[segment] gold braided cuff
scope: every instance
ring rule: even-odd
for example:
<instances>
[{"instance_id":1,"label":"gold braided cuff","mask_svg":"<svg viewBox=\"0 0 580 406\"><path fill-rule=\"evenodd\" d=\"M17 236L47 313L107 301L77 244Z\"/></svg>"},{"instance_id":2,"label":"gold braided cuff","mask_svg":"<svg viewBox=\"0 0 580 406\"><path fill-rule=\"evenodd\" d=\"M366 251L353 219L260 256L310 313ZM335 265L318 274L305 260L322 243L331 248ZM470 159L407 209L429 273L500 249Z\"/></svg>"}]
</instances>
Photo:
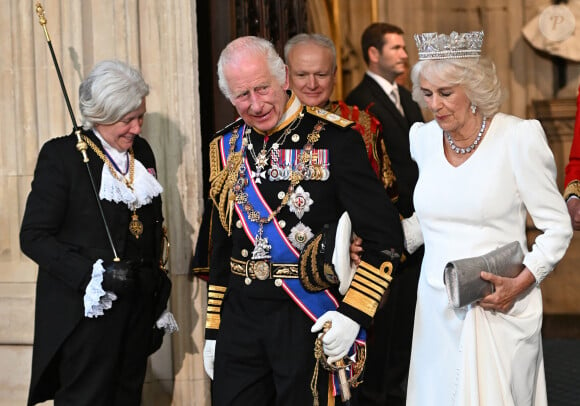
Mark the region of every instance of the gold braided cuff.
<instances>
[{"instance_id":1,"label":"gold braided cuff","mask_svg":"<svg viewBox=\"0 0 580 406\"><path fill-rule=\"evenodd\" d=\"M224 296L227 289L226 287L215 285L209 285L208 292L208 302L206 314L206 329L211 329L215 330L219 329L220 325L221 318L220 314Z\"/></svg>"},{"instance_id":2,"label":"gold braided cuff","mask_svg":"<svg viewBox=\"0 0 580 406\"><path fill-rule=\"evenodd\" d=\"M360 311L371 318L373 317L384 293L392 280L391 274L394 266L389 262L382 263L381 267L377 268L364 261L361 261L354 276L352 283L343 300L343 302Z\"/></svg>"}]
</instances>

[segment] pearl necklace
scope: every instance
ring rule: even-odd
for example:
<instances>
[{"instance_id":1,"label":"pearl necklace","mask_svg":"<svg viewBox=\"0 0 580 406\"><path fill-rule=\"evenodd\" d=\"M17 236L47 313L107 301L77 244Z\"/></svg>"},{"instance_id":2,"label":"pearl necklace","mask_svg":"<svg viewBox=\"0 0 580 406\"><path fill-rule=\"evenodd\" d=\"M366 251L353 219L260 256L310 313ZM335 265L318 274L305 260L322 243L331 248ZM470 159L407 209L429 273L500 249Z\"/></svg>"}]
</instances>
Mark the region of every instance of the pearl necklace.
<instances>
[{"instance_id":1,"label":"pearl necklace","mask_svg":"<svg viewBox=\"0 0 580 406\"><path fill-rule=\"evenodd\" d=\"M480 129L473 143L469 146L465 148L458 147L453 140L448 131L444 131L445 136L450 147L455 153L460 154L468 154L474 151L477 147L485 130L486 126L487 117L484 116L482 122Z\"/></svg>"}]
</instances>

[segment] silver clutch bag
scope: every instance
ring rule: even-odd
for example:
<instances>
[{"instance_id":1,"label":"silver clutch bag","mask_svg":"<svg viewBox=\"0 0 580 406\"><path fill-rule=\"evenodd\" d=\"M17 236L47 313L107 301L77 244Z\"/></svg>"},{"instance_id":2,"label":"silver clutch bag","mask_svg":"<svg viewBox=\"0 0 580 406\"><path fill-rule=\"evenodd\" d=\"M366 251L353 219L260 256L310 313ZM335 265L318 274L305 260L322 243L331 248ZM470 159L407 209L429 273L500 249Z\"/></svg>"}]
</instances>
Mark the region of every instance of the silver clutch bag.
<instances>
[{"instance_id":1,"label":"silver clutch bag","mask_svg":"<svg viewBox=\"0 0 580 406\"><path fill-rule=\"evenodd\" d=\"M480 278L480 271L489 272L504 277L514 278L522 271L524 267L522 263L524 255L519 243L515 241L510 243L481 256L461 259L448 262L444 270L444 281L449 300L453 307L458 308L465 306L474 302L493 292L494 288L493 284Z\"/></svg>"}]
</instances>

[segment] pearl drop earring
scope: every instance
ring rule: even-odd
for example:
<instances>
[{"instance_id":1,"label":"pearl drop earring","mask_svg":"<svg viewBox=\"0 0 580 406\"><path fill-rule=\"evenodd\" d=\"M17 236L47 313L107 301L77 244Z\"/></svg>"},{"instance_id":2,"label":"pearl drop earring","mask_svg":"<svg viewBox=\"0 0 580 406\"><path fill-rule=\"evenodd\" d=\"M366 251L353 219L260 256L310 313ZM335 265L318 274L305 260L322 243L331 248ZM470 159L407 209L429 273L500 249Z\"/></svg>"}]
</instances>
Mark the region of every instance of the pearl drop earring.
<instances>
[{"instance_id":1,"label":"pearl drop earring","mask_svg":"<svg viewBox=\"0 0 580 406\"><path fill-rule=\"evenodd\" d=\"M470 106L472 114L476 114L477 106L475 104L471 103L471 106Z\"/></svg>"}]
</instances>

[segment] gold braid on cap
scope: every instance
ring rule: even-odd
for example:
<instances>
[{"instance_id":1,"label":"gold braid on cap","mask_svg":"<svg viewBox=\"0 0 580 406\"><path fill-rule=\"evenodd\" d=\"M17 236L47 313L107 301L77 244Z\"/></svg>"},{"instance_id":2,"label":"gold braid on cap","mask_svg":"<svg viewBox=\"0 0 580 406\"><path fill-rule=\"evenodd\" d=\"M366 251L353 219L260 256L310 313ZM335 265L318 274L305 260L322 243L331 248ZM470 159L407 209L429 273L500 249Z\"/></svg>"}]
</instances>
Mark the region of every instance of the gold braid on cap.
<instances>
[{"instance_id":1,"label":"gold braid on cap","mask_svg":"<svg viewBox=\"0 0 580 406\"><path fill-rule=\"evenodd\" d=\"M458 33L454 31L449 35L441 34L435 32L415 34L414 37L418 50L419 60L434 60L449 59L476 58L480 57L484 34L484 31L475 31L463 33Z\"/></svg>"}]
</instances>

